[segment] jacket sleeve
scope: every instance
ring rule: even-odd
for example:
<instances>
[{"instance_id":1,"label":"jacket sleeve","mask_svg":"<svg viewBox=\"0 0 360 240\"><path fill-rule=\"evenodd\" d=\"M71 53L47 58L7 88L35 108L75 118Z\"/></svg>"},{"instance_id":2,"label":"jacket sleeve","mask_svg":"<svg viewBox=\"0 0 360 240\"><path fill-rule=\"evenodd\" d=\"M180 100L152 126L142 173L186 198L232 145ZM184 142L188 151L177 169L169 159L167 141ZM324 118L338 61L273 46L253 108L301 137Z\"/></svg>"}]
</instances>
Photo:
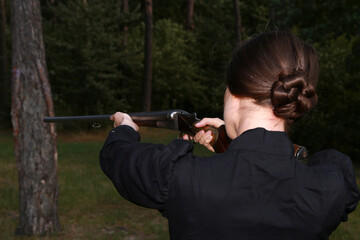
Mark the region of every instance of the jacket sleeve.
<instances>
[{"instance_id":1,"label":"jacket sleeve","mask_svg":"<svg viewBox=\"0 0 360 240\"><path fill-rule=\"evenodd\" d=\"M193 145L187 141L181 140L175 140L168 145L144 143L140 143L140 134L128 126L119 126L110 132L108 137L100 153L100 164L102 169L112 182L121 196L130 201L141 206L162 210L165 210L168 197L169 183L173 174L174 167L177 160L187 154L192 154Z\"/></svg>"},{"instance_id":2,"label":"jacket sleeve","mask_svg":"<svg viewBox=\"0 0 360 240\"><path fill-rule=\"evenodd\" d=\"M347 221L347 215L355 209L360 199L360 192L356 182L356 179L353 165L351 159L346 155L339 152L335 150L325 150L315 154L311 159L310 166L316 166L320 165L329 164L334 165L341 170L344 179L346 191L346 201L345 212L344 216L343 221Z\"/></svg>"}]
</instances>

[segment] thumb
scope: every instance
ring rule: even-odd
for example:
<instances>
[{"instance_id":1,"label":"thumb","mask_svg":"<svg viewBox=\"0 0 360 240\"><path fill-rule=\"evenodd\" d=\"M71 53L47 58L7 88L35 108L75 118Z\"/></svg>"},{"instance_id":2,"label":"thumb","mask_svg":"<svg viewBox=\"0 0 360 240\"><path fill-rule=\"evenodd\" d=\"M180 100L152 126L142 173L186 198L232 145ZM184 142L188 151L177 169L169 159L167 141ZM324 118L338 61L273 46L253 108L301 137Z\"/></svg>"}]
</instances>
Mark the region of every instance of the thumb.
<instances>
[{"instance_id":1,"label":"thumb","mask_svg":"<svg viewBox=\"0 0 360 240\"><path fill-rule=\"evenodd\" d=\"M207 125L216 127L217 128L224 124L224 121L218 118L203 118L203 119L199 121L199 122L195 124L195 127L199 127L197 128L203 127Z\"/></svg>"}]
</instances>

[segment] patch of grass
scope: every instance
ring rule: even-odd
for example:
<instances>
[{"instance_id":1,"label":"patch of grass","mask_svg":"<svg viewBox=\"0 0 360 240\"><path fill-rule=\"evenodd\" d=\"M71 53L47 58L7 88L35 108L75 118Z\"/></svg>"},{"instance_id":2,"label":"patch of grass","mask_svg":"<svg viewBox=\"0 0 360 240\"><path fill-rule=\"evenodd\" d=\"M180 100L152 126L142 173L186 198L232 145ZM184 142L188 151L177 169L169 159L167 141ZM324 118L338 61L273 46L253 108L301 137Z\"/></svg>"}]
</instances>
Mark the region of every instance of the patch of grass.
<instances>
[{"instance_id":1,"label":"patch of grass","mask_svg":"<svg viewBox=\"0 0 360 240\"><path fill-rule=\"evenodd\" d=\"M99 164L99 152L107 135L108 130L100 129L87 132L58 134L58 169L59 191L58 207L59 217L62 227L62 232L53 235L40 238L34 237L21 237L13 235L18 223L19 213L18 184L16 163L13 154L13 137L10 131L0 133L0 239L25 239L29 240L38 239L109 239L150 240L154 239L165 240L169 239L167 220L156 210L140 207L121 198L111 183L101 170ZM177 132L168 130L141 128L142 142L168 143L179 136ZM211 153L201 146L196 146L196 154L210 155Z\"/></svg>"},{"instance_id":2,"label":"patch of grass","mask_svg":"<svg viewBox=\"0 0 360 240\"><path fill-rule=\"evenodd\" d=\"M15 236L14 233L18 223L19 213L17 168L13 153L13 140L11 132L0 132L0 239L7 240L13 239L18 240L72 239L83 240L99 239L106 240L122 239L127 240L168 240L168 222L158 211L137 206L121 198L111 183L103 173L100 168L98 160L99 152L107 135L108 130L100 129L82 133L59 133L58 138L59 170L58 168L59 192L58 212L63 231L52 236L40 237L23 237ZM360 209L349 215L349 221L341 224L332 236L330 240L359 240L360 232ZM141 128L142 142L167 143L178 137L178 132L158 129ZM212 153L199 145L195 145L195 155L211 155Z\"/></svg>"}]
</instances>

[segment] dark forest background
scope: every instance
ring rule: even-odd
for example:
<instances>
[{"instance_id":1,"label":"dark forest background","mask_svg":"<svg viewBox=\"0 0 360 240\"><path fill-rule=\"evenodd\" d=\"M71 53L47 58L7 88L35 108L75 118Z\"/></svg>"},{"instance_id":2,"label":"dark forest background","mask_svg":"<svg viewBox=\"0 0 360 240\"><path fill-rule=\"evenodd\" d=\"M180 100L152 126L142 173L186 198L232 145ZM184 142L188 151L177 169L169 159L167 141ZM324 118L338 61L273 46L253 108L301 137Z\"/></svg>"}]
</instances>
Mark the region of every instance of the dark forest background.
<instances>
[{"instance_id":1,"label":"dark forest background","mask_svg":"<svg viewBox=\"0 0 360 240\"><path fill-rule=\"evenodd\" d=\"M43 32L45 43L47 67L53 95L56 115L79 115L108 114L118 111L130 112L142 110L144 63L144 40L145 30L143 1L130 1L125 9L123 0L41 0ZM327 148L335 148L348 154L356 161L360 160L360 2L355 0L253 0L239 2L241 17L241 35L242 41L261 32L276 29L290 31L315 47L319 55L321 72L318 87L319 103L313 111L293 126L291 134L293 141L305 146L312 152ZM232 55L232 51L238 40L234 10L233 0L198 0L194 2L193 25L189 26L187 19L187 0L153 0L153 52L152 93L151 110L157 110L179 108L191 112L197 112L199 117L221 117L225 84L225 68ZM1 29L1 70L0 74L1 98L0 121L2 128L10 128L11 48L10 1L5 0Z\"/></svg>"}]
</instances>

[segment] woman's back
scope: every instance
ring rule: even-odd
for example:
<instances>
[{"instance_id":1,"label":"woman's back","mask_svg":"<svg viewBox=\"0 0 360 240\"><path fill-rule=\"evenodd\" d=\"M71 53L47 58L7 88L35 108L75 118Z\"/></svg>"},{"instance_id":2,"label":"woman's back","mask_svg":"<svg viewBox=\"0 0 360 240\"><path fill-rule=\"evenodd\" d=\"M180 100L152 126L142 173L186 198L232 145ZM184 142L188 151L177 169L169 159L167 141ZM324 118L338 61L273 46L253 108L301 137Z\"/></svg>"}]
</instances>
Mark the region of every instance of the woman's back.
<instances>
[{"instance_id":1,"label":"woman's back","mask_svg":"<svg viewBox=\"0 0 360 240\"><path fill-rule=\"evenodd\" d=\"M170 182L168 209L168 215L172 239L326 239L341 221L345 214L346 194L343 173L334 165L323 165L315 167L305 166L294 158L292 145L286 134L282 132L270 132L260 128L246 132L232 142L228 150L224 153L205 158L196 158L191 155L186 155L177 161L175 165L173 178ZM340 161L344 155L337 153Z\"/></svg>"}]
</instances>

